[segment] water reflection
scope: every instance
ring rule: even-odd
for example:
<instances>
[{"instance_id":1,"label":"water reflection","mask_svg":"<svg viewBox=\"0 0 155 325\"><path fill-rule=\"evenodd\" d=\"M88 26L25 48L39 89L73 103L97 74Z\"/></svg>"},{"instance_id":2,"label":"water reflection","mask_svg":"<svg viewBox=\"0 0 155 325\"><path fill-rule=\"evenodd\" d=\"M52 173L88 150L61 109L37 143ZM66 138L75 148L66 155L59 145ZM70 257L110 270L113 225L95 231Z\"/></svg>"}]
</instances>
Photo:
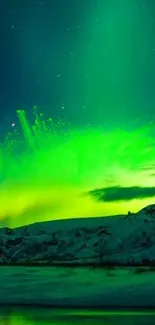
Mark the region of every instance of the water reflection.
<instances>
[{"instance_id":1,"label":"water reflection","mask_svg":"<svg viewBox=\"0 0 155 325\"><path fill-rule=\"evenodd\" d=\"M155 312L151 311L152 312L120 311L106 311L96 310L92 311L86 310L75 310L71 309L69 310L53 309L49 309L35 308L37 309L29 308L0 308L0 324L3 325L45 325L49 324L54 325L68 325L72 324L81 325L85 324L106 325L153 325L155 324Z\"/></svg>"}]
</instances>

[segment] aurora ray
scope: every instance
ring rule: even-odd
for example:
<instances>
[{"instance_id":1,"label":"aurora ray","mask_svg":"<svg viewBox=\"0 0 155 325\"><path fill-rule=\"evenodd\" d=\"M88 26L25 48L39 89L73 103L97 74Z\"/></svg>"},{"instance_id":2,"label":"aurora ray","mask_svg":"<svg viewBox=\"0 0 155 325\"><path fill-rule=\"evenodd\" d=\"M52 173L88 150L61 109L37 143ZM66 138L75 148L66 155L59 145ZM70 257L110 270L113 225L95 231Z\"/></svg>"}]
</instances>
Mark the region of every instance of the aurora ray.
<instances>
[{"instance_id":1,"label":"aurora ray","mask_svg":"<svg viewBox=\"0 0 155 325\"><path fill-rule=\"evenodd\" d=\"M113 200L109 202L103 200L98 201L95 197L90 195L90 192L99 188L110 188L118 186L128 188L137 186L144 187L154 187L155 163L154 157L155 153L155 141L152 135L154 126L151 124L146 127L139 128L132 132L116 129L112 131L106 132L101 127L95 128L74 128L60 119L54 122L52 118L45 120L43 114L38 111L36 106L33 110L34 118L34 123L32 124L28 121L25 111L17 111L17 116L19 120L19 127L13 128L13 133L9 132L1 144L0 155L0 177L1 181L0 192L0 211L1 219L8 222L10 226L32 223L36 221L56 219L94 216L101 216L122 213L126 213L129 206L132 211L136 211L144 205L152 203L152 197L140 197L122 202Z\"/></svg>"}]
</instances>

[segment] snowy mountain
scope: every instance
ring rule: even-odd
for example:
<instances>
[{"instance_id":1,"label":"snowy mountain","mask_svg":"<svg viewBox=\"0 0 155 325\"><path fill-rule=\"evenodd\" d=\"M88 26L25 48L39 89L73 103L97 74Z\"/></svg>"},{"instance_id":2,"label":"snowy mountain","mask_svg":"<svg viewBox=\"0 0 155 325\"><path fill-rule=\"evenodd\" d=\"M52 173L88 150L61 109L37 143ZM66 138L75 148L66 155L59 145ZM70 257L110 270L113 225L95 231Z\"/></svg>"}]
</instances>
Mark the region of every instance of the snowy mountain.
<instances>
[{"instance_id":1,"label":"snowy mountain","mask_svg":"<svg viewBox=\"0 0 155 325\"><path fill-rule=\"evenodd\" d=\"M70 219L64 220L43 222L21 227L15 229L5 228L0 228L0 264L60 264L112 264L116 265L155 264L155 205L151 205L146 207L137 213L132 214L107 217L89 218Z\"/></svg>"}]
</instances>

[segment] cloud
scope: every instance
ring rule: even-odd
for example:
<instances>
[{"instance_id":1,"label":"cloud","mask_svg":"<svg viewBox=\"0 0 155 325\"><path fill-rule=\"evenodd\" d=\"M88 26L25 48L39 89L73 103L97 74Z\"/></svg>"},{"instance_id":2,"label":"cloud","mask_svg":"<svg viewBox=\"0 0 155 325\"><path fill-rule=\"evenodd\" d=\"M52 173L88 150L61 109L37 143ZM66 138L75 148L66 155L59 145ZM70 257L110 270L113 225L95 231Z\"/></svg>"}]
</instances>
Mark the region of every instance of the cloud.
<instances>
[{"instance_id":1,"label":"cloud","mask_svg":"<svg viewBox=\"0 0 155 325\"><path fill-rule=\"evenodd\" d=\"M99 201L109 202L112 201L123 201L136 199L152 197L155 196L155 187L138 187L140 186L127 187L113 186L115 187L110 187L98 189L93 190L89 192L89 194L96 198Z\"/></svg>"}]
</instances>

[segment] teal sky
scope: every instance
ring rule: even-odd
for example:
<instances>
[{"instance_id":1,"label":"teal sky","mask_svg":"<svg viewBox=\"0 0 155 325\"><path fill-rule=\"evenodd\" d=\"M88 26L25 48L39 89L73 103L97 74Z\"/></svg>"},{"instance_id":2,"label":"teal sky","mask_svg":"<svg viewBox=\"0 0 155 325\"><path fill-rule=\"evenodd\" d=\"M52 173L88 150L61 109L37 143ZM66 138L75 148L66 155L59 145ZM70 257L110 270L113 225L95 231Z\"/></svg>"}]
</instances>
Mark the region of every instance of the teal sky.
<instances>
[{"instance_id":1,"label":"teal sky","mask_svg":"<svg viewBox=\"0 0 155 325\"><path fill-rule=\"evenodd\" d=\"M39 105L48 116L52 114L56 117L60 115L71 121L75 125L84 125L88 124L95 125L102 124L106 128L119 127L123 124L126 128L133 128L139 118L141 124L154 119L155 98L154 94L155 76L155 1L128 0L88 1L77 0L73 1L69 0L64 1L60 0L33 0L23 1L15 0L10 3L6 1L0 9L1 53L0 68L2 72L0 78L1 89L0 94L2 128L9 127L10 119L15 120L15 110L22 108L29 112L33 105Z\"/></svg>"}]
</instances>

